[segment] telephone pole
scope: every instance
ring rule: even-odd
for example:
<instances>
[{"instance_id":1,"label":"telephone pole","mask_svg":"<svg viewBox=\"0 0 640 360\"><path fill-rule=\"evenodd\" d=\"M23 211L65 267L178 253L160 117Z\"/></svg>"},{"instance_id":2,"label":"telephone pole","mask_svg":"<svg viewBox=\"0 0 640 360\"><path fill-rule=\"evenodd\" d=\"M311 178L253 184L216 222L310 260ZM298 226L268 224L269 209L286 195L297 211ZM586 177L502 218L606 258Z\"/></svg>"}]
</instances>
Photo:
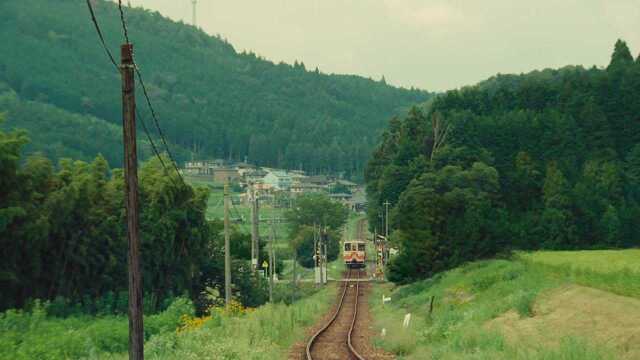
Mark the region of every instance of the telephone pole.
<instances>
[{"instance_id":1,"label":"telephone pole","mask_svg":"<svg viewBox=\"0 0 640 360\"><path fill-rule=\"evenodd\" d=\"M390 204L388 200L384 202L385 208L385 239L388 239L389 233L389 206Z\"/></svg>"},{"instance_id":2,"label":"telephone pole","mask_svg":"<svg viewBox=\"0 0 640 360\"><path fill-rule=\"evenodd\" d=\"M316 285L322 284L321 283L321 278L320 259L319 242L317 229L317 225L314 223L313 229L314 245L314 260L315 268L314 266L315 276L315 281Z\"/></svg>"},{"instance_id":3,"label":"telephone pole","mask_svg":"<svg viewBox=\"0 0 640 360\"><path fill-rule=\"evenodd\" d=\"M322 254L323 252L322 259L322 282L323 284L327 284L327 249L328 235L326 231L326 226L321 235L322 241Z\"/></svg>"},{"instance_id":4,"label":"telephone pole","mask_svg":"<svg viewBox=\"0 0 640 360\"><path fill-rule=\"evenodd\" d=\"M251 236L251 255L252 267L255 272L259 267L259 253L260 249L259 240L259 214L258 201L257 194L252 183L250 188L251 196L251 217L252 221Z\"/></svg>"},{"instance_id":5,"label":"telephone pole","mask_svg":"<svg viewBox=\"0 0 640 360\"><path fill-rule=\"evenodd\" d=\"M122 87L123 119L124 161L128 247L128 285L129 289L128 298L129 332L129 360L142 360L144 356L143 345L144 341L143 326L143 308L142 279L140 264L139 219L137 161L136 124L135 114L136 110L133 50L133 44L126 44L121 46L121 65Z\"/></svg>"},{"instance_id":6,"label":"telephone pole","mask_svg":"<svg viewBox=\"0 0 640 360\"><path fill-rule=\"evenodd\" d=\"M230 235L229 212L229 185L227 180L224 186L224 242L225 274L225 304L228 308L231 300L231 276L230 243Z\"/></svg>"},{"instance_id":7,"label":"telephone pole","mask_svg":"<svg viewBox=\"0 0 640 360\"><path fill-rule=\"evenodd\" d=\"M271 231L269 245L269 268L268 266L269 274L269 302L273 302L273 294L274 276L275 262L274 249L273 245L275 237L274 221L272 217L270 223L271 227Z\"/></svg>"}]
</instances>

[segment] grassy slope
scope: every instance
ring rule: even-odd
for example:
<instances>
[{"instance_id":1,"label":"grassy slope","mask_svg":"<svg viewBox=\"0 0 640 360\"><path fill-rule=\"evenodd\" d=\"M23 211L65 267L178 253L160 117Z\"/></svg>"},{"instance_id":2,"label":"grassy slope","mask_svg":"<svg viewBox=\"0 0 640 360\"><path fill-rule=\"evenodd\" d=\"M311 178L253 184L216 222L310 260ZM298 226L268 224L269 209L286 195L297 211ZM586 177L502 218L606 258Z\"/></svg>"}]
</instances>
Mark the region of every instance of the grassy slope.
<instances>
[{"instance_id":1,"label":"grassy slope","mask_svg":"<svg viewBox=\"0 0 640 360\"><path fill-rule=\"evenodd\" d=\"M640 349L632 339L601 339L600 334L606 335L608 326L614 327L615 318L640 318L640 273L637 269L638 250L629 251L546 253L523 254L512 260L495 260L472 263L439 275L432 279L394 289L389 285L377 288L371 299L377 319L378 330L385 327L387 335L376 340L379 345L397 354L403 359L587 359L632 358L640 353ZM407 312L411 312L413 317L409 329L402 329L402 319ZM382 307L380 299L383 294L393 297L391 303ZM430 296L435 296L435 306L432 316L428 314ZM612 329L632 333L640 333L640 328ZM599 262L616 265L600 267ZM598 302L607 306L592 308ZM575 284L606 291L593 290ZM612 295L612 291L624 296Z\"/></svg>"},{"instance_id":2,"label":"grassy slope","mask_svg":"<svg viewBox=\"0 0 640 360\"><path fill-rule=\"evenodd\" d=\"M288 306L283 304L267 305L239 316L215 315L199 327L181 332L175 331L182 323L181 318L183 314L192 315L194 310L184 301L177 303L161 314L145 317L145 332L148 339L145 344L146 359L284 359L293 342L304 339L304 329L317 321L328 309L337 289L333 285L313 295ZM74 359L78 358L127 359L127 318L122 316L94 317L72 317L65 319L47 317L41 308L31 313L11 311L0 315L0 359Z\"/></svg>"}]
</instances>

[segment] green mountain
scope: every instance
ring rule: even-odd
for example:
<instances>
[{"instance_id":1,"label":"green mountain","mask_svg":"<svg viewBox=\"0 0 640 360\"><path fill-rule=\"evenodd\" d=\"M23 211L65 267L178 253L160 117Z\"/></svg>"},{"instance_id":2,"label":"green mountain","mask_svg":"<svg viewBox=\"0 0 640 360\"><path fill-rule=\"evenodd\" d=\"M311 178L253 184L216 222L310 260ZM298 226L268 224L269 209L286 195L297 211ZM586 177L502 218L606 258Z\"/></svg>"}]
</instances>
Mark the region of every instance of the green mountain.
<instances>
[{"instance_id":1,"label":"green mountain","mask_svg":"<svg viewBox=\"0 0 640 360\"><path fill-rule=\"evenodd\" d=\"M636 247L640 245L640 142L640 63L635 62L626 44L618 40L609 65L606 69L569 66L558 70L549 69L521 75L499 75L479 84L437 96L423 109L415 108L403 118L393 120L369 162L365 175L369 199L369 219L374 225L387 200L393 205L391 227L395 229L393 239L401 252L390 268L393 280L404 281L422 278L471 260L489 257L509 249L578 249Z\"/></svg>"},{"instance_id":2,"label":"green mountain","mask_svg":"<svg viewBox=\"0 0 640 360\"><path fill-rule=\"evenodd\" d=\"M244 159L261 164L305 169L314 172L325 171L359 173L389 117L407 110L410 104L426 101L430 95L424 91L394 88L383 82L354 76L325 74L316 70L308 71L303 63L275 64L252 53L239 53L224 39L210 36L192 26L174 22L154 11L125 8L130 38L135 47L136 60L141 70L164 131L181 160L194 156ZM5 0L0 5L0 40L7 51L0 59L0 80L16 93L21 102L47 104L68 113L78 121L75 129L60 128L54 136L33 137L32 149L50 151L51 144L58 144L57 154L74 154L78 145L74 140L91 139L106 146L91 145L80 150L88 157L101 152L115 155L109 131L87 132L82 122L95 125L97 121L118 126L120 122L120 77L101 47L84 0ZM95 9L109 48L118 57L123 34L117 7L113 2L96 0ZM9 108L8 120L3 127L29 127L24 117L14 116ZM148 110L138 88L138 105L145 120L152 126ZM56 119L41 119L59 125Z\"/></svg>"}]
</instances>

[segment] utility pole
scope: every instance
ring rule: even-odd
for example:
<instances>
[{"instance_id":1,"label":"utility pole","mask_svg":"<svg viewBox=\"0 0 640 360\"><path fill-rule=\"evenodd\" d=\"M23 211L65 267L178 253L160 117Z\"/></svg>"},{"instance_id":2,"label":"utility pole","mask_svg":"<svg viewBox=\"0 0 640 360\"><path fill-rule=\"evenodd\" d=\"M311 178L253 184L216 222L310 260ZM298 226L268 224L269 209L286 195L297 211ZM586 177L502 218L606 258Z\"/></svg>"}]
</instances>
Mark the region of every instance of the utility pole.
<instances>
[{"instance_id":1,"label":"utility pole","mask_svg":"<svg viewBox=\"0 0 640 360\"><path fill-rule=\"evenodd\" d=\"M273 243L275 237L274 222L273 217L270 222L271 227L271 231L269 245L269 268L268 266L269 274L269 302L273 302L273 294L274 276L275 260Z\"/></svg>"},{"instance_id":2,"label":"utility pole","mask_svg":"<svg viewBox=\"0 0 640 360\"><path fill-rule=\"evenodd\" d=\"M193 26L197 26L196 10L197 4L197 0L192 0L192 24Z\"/></svg>"},{"instance_id":3,"label":"utility pole","mask_svg":"<svg viewBox=\"0 0 640 360\"><path fill-rule=\"evenodd\" d=\"M322 267L322 276L323 280L322 283L325 284L327 283L327 249L328 235L325 228L322 234L322 253L323 251L322 262L323 266Z\"/></svg>"},{"instance_id":4,"label":"utility pole","mask_svg":"<svg viewBox=\"0 0 640 360\"><path fill-rule=\"evenodd\" d=\"M314 222L313 230L314 242L314 258L315 268L314 266L315 274L315 281L316 285L322 284L321 283L321 278L320 261L319 242L317 230L317 226Z\"/></svg>"},{"instance_id":5,"label":"utility pole","mask_svg":"<svg viewBox=\"0 0 640 360\"><path fill-rule=\"evenodd\" d=\"M126 204L128 247L128 285L129 289L128 298L129 332L129 360L140 360L144 359L143 308L142 278L140 263L139 222L138 191L136 121L135 115L136 111L135 87L133 53L133 44L126 44L121 46L121 65L122 87L124 155Z\"/></svg>"},{"instance_id":6,"label":"utility pole","mask_svg":"<svg viewBox=\"0 0 640 360\"><path fill-rule=\"evenodd\" d=\"M388 239L389 233L389 206L390 204L388 200L384 202L385 208L385 239Z\"/></svg>"},{"instance_id":7,"label":"utility pole","mask_svg":"<svg viewBox=\"0 0 640 360\"><path fill-rule=\"evenodd\" d=\"M259 252L260 248L259 241L259 213L257 193L256 192L253 183L250 187L251 197L251 216L252 220L251 237L251 255L252 267L255 272L259 267Z\"/></svg>"},{"instance_id":8,"label":"utility pole","mask_svg":"<svg viewBox=\"0 0 640 360\"><path fill-rule=\"evenodd\" d=\"M231 300L231 280L230 245L230 235L229 212L229 185L227 180L224 186L224 241L225 275L225 304L228 308Z\"/></svg>"},{"instance_id":9,"label":"utility pole","mask_svg":"<svg viewBox=\"0 0 640 360\"><path fill-rule=\"evenodd\" d=\"M387 260L387 247L389 239L389 206L390 204L388 200L384 202L385 208L385 236L383 248L383 264L386 264Z\"/></svg>"}]
</instances>

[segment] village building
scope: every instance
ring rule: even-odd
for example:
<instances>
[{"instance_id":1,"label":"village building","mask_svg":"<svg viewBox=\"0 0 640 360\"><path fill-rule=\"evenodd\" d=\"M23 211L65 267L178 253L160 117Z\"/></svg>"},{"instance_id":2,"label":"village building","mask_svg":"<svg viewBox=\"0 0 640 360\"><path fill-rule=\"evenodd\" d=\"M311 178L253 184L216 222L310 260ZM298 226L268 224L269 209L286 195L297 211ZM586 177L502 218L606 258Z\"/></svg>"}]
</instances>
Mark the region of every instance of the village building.
<instances>
[{"instance_id":1,"label":"village building","mask_svg":"<svg viewBox=\"0 0 640 360\"><path fill-rule=\"evenodd\" d=\"M226 181L233 182L240 180L240 175L237 169L231 168L216 168L213 172L214 181L221 183L225 183Z\"/></svg>"},{"instance_id":2,"label":"village building","mask_svg":"<svg viewBox=\"0 0 640 360\"><path fill-rule=\"evenodd\" d=\"M292 178L287 172L279 170L272 170L267 173L267 175L263 178L262 182L266 185L270 186L273 190L284 191L290 191L292 183Z\"/></svg>"},{"instance_id":3,"label":"village building","mask_svg":"<svg viewBox=\"0 0 640 360\"><path fill-rule=\"evenodd\" d=\"M219 168L224 166L225 162L221 159L215 159L211 160L203 160L191 161L185 162L183 173L187 175L213 175L215 169Z\"/></svg>"}]
</instances>

